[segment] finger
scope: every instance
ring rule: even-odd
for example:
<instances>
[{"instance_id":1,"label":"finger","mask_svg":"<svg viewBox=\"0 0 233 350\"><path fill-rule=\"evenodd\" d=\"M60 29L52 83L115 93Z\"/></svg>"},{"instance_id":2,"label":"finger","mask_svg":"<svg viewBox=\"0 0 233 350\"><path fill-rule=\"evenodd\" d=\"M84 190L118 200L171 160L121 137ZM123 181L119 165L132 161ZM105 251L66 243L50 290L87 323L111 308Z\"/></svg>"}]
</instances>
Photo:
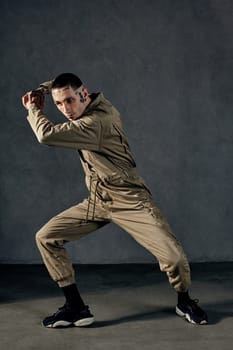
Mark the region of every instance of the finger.
<instances>
[{"instance_id":1,"label":"finger","mask_svg":"<svg viewBox=\"0 0 233 350\"><path fill-rule=\"evenodd\" d=\"M25 108L26 108L26 106L28 102L28 94L25 94L22 98L22 103Z\"/></svg>"},{"instance_id":2,"label":"finger","mask_svg":"<svg viewBox=\"0 0 233 350\"><path fill-rule=\"evenodd\" d=\"M25 108L28 109L28 107L31 102L31 92L27 92L22 98L22 103Z\"/></svg>"},{"instance_id":3,"label":"finger","mask_svg":"<svg viewBox=\"0 0 233 350\"><path fill-rule=\"evenodd\" d=\"M28 102L31 103L32 101L32 95L33 97L32 92L33 91L28 92L27 96L28 94Z\"/></svg>"},{"instance_id":4,"label":"finger","mask_svg":"<svg viewBox=\"0 0 233 350\"><path fill-rule=\"evenodd\" d=\"M38 108L42 109L44 105L44 94L39 91L31 91L29 94L29 99L30 103L34 103Z\"/></svg>"}]
</instances>

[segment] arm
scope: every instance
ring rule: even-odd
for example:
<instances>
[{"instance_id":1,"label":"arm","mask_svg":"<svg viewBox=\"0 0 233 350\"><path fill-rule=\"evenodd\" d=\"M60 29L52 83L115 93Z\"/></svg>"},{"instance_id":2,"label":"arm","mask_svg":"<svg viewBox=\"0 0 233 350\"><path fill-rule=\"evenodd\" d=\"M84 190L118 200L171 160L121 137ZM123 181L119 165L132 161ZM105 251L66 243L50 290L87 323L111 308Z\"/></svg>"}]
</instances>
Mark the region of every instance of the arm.
<instances>
[{"instance_id":1,"label":"arm","mask_svg":"<svg viewBox=\"0 0 233 350\"><path fill-rule=\"evenodd\" d=\"M79 149L83 149L97 151L100 149L101 137L102 130L100 121L97 115L84 116L74 121L70 121L55 125L49 120L43 112L44 102L42 94L37 91L32 91L23 96L22 101L24 106L28 111L28 121L39 142L43 144L54 146L58 146Z\"/></svg>"}]
</instances>

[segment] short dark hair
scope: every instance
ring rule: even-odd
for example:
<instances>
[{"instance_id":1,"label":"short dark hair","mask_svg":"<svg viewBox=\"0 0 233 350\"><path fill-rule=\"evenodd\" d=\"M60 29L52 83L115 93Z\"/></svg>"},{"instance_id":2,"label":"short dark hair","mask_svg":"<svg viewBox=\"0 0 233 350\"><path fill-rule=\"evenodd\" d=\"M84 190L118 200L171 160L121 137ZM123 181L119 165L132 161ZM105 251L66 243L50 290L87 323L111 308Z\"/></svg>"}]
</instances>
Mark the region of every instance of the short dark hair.
<instances>
[{"instance_id":1,"label":"short dark hair","mask_svg":"<svg viewBox=\"0 0 233 350\"><path fill-rule=\"evenodd\" d=\"M52 89L65 87L66 86L70 86L75 89L76 89L83 85L83 84L79 77L72 73L62 73L54 79L54 80L51 87Z\"/></svg>"}]
</instances>

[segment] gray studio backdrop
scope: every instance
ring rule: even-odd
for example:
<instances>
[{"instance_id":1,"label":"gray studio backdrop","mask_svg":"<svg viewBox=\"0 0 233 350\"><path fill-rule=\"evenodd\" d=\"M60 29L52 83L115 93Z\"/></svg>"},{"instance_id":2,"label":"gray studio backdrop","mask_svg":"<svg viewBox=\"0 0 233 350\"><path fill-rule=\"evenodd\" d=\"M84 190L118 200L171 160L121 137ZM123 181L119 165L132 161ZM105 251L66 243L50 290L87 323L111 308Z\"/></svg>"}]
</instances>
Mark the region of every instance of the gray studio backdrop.
<instances>
[{"instance_id":1,"label":"gray studio backdrop","mask_svg":"<svg viewBox=\"0 0 233 350\"><path fill-rule=\"evenodd\" d=\"M141 175L145 178L153 193L155 201L167 217L177 237L182 244L191 262L208 261L233 261L232 229L233 117L233 81L232 77L233 59L233 10L232 1L204 0L66 0L29 0L1 0L0 7L1 51L0 61L1 117L0 175L1 179L0 263L40 263L41 259L34 242L35 232L55 214L80 201L87 195L83 174L76 151L44 146L38 143L26 120L26 112L21 105L21 96L41 82L54 77L62 72L73 72L79 75L91 91L102 91L121 111L124 125ZM153 262L154 258L132 240L131 236L112 224L79 241L67 245L75 263L140 263ZM62 122L63 118L48 98L46 112L54 122Z\"/></svg>"}]
</instances>

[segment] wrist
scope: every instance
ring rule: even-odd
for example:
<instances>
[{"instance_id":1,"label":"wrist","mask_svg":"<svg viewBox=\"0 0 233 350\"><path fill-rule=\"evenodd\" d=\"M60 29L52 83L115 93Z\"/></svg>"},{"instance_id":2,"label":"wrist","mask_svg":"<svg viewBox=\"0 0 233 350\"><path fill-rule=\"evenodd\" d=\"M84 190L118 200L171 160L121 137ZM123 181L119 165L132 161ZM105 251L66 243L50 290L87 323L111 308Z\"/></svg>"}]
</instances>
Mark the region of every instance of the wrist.
<instances>
[{"instance_id":1,"label":"wrist","mask_svg":"<svg viewBox=\"0 0 233 350\"><path fill-rule=\"evenodd\" d=\"M42 106L39 105L35 102L31 102L28 107L28 110L34 111L38 111L38 110L42 111Z\"/></svg>"}]
</instances>

